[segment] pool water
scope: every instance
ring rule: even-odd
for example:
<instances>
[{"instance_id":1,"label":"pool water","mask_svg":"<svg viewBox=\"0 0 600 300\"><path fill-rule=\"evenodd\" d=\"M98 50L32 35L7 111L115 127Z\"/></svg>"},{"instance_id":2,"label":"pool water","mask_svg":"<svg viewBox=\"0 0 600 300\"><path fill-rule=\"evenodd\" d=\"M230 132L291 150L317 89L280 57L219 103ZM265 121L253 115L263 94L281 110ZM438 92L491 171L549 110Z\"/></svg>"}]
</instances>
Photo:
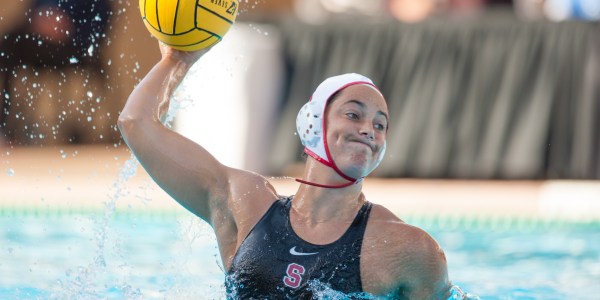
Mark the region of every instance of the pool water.
<instances>
[{"instance_id":1,"label":"pool water","mask_svg":"<svg viewBox=\"0 0 600 300\"><path fill-rule=\"evenodd\" d=\"M115 214L106 222L101 215L58 215L12 214L4 212L0 217L0 299L225 299L224 277L214 236L206 224L185 214L169 216L154 216L137 214ZM596 223L574 224L550 222L517 222L513 221L491 222L481 221L471 222L432 218L411 220L425 229L443 246L447 256L450 278L465 291L484 299L600 299L600 225Z\"/></svg>"}]
</instances>

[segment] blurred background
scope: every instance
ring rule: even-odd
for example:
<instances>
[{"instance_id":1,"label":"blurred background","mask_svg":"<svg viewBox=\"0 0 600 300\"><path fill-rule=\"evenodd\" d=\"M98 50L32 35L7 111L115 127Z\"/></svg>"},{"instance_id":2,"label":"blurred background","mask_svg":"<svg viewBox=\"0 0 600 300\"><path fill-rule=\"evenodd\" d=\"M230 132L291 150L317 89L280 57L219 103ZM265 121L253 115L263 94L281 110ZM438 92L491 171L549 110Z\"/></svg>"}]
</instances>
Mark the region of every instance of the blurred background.
<instances>
[{"instance_id":1,"label":"blurred background","mask_svg":"<svg viewBox=\"0 0 600 300\"><path fill-rule=\"evenodd\" d=\"M578 286L585 292L600 275L597 251L597 231L600 215L600 0L242 0L238 20L221 43L195 65L175 96L173 129L204 146L224 164L269 175L281 194L293 194L298 185L291 178L301 173L303 160L294 122L298 111L321 81L332 75L355 71L371 78L386 97L391 115L386 156L381 166L366 180L365 193L370 201L383 204L403 218L420 223L437 219L440 228L456 227L513 228L500 240L505 242L525 227L545 231L564 223L584 225L587 229L560 239L552 234L543 242L533 242L529 235L511 243L516 249L544 245L556 250L550 257L563 261L575 253L576 267L587 268L577 285L573 285L573 272L554 286ZM20 224L22 217L91 213L105 214L103 229L115 208L135 216L183 211L136 164L117 131L116 120L131 90L160 58L158 48L141 21L137 1L107 0L12 0L0 6L0 214L7 225ZM461 276L464 281L500 282L492 268L477 269L467 263ZM454 235L438 238L448 252L466 245ZM106 230L96 243L102 260ZM508 251L503 243L486 252ZM7 230L5 244L16 240ZM31 271L31 261L20 264ZM41 218L43 233L49 228ZM520 269L508 273L530 274ZM480 256L467 255L465 261ZM10 245L6 252L14 256ZM575 243L567 238L577 236Z\"/></svg>"},{"instance_id":2,"label":"blurred background","mask_svg":"<svg viewBox=\"0 0 600 300\"><path fill-rule=\"evenodd\" d=\"M193 99L191 108L183 111L175 124L176 129L212 148L229 164L270 175L293 175L302 150L294 132L294 120L297 111L324 78L346 72L359 72L371 77L386 96L392 116L386 161L374 175L389 178L534 179L600 179L600 136L598 20L600 16L600 2L588 0L383 0L362 1L342 0L243 1L238 23L205 65L206 70L195 77L212 84L194 84L186 94ZM76 1L29 0L11 2L2 8L0 51L2 102L0 118L2 147L62 145L122 144L114 122L129 93L159 58L157 47L140 22L137 2L96 0L85 5ZM233 114L227 126L233 136L229 141L199 128L215 115L224 117ZM213 105L220 114L205 114ZM230 99L229 107L217 110Z\"/></svg>"},{"instance_id":3,"label":"blurred background","mask_svg":"<svg viewBox=\"0 0 600 300\"><path fill-rule=\"evenodd\" d=\"M387 99L391 115L386 159L371 177L375 179L406 179L393 183L414 182L405 180L447 180L466 183L466 188L478 181L498 183L529 183L536 194L541 185L555 181L594 184L600 177L600 45L599 36L600 2L593 0L293 0L270 1L242 1L238 21L220 44L196 65L176 95L174 129L201 144L225 164L271 176L298 176L302 168L302 149L293 124L297 112L324 77L355 71L373 79ZM110 151L127 151L116 127L116 120L131 90L160 57L156 44L142 24L136 1L95 0L84 3L72 0L15 0L0 8L0 66L1 76L0 143L5 183L17 180L17 154L36 149L60 160L68 150L98 149L110 157ZM600 198L597 187L587 198ZM25 165L31 169L30 158L23 154ZM84 168L87 164L72 162Z\"/></svg>"}]
</instances>

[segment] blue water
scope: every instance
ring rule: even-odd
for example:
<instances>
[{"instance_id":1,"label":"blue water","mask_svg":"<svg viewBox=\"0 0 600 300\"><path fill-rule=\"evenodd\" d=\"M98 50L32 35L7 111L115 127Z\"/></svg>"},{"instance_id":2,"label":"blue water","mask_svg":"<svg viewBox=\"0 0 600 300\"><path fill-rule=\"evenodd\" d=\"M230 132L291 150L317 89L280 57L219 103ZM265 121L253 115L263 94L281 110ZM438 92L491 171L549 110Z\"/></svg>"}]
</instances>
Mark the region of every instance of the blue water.
<instances>
[{"instance_id":1,"label":"blue water","mask_svg":"<svg viewBox=\"0 0 600 300\"><path fill-rule=\"evenodd\" d=\"M223 273L214 236L208 226L194 218L185 215L161 217L137 215L114 215L107 224L100 216L37 216L26 214L9 216L5 214L0 221L0 299L224 299ZM450 277L462 289L483 299L600 299L600 226L562 225L493 226L489 225L468 226L436 222L426 222L421 225L441 244L447 255Z\"/></svg>"}]
</instances>

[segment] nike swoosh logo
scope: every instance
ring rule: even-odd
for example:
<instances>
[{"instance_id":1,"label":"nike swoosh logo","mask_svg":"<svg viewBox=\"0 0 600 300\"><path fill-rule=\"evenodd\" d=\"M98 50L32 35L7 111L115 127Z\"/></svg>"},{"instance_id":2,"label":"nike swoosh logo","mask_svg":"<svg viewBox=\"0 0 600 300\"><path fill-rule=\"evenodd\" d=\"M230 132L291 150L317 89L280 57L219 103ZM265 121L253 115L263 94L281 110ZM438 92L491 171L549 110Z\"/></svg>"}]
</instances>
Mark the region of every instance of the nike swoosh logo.
<instances>
[{"instance_id":1,"label":"nike swoosh logo","mask_svg":"<svg viewBox=\"0 0 600 300\"><path fill-rule=\"evenodd\" d=\"M295 249L295 246L293 247L289 250L290 254L298 256L314 255L319 253L317 252L307 253L299 252L298 253Z\"/></svg>"}]
</instances>

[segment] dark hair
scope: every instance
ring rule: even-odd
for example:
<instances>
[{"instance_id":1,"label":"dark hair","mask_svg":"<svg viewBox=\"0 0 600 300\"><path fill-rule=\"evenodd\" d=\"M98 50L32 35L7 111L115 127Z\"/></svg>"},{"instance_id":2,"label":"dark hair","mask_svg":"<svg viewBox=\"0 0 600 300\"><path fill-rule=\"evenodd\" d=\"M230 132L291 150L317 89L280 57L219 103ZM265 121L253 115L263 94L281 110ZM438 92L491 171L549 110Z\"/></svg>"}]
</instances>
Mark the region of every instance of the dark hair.
<instances>
[{"instance_id":1,"label":"dark hair","mask_svg":"<svg viewBox=\"0 0 600 300\"><path fill-rule=\"evenodd\" d=\"M330 96L326 104L326 106L327 106L334 102L338 97L344 89L341 89L337 91Z\"/></svg>"}]
</instances>

